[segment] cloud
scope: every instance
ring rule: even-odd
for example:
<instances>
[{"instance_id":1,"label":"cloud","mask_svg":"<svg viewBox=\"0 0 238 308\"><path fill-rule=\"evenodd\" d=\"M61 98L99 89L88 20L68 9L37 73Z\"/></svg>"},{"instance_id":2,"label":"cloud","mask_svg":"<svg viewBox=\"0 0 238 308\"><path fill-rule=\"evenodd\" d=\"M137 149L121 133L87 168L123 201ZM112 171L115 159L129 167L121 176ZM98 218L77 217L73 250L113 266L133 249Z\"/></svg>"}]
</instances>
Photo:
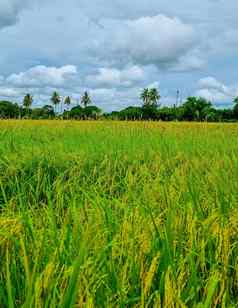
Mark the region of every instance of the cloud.
<instances>
[{"instance_id":1,"label":"cloud","mask_svg":"<svg viewBox=\"0 0 238 308\"><path fill-rule=\"evenodd\" d=\"M146 86L146 88L153 89L154 88L158 88L156 89L160 88L160 82L156 81L155 81L151 83Z\"/></svg>"},{"instance_id":2,"label":"cloud","mask_svg":"<svg viewBox=\"0 0 238 308\"><path fill-rule=\"evenodd\" d=\"M4 98L15 99L19 97L21 95L22 95L21 91L18 90L20 89L8 88L4 87L0 87L0 96Z\"/></svg>"},{"instance_id":3,"label":"cloud","mask_svg":"<svg viewBox=\"0 0 238 308\"><path fill-rule=\"evenodd\" d=\"M101 41L97 41L98 48L102 44L104 49L100 48L105 52L100 56L108 56L122 62L130 62L142 65L154 64L161 68L175 64L180 61L182 57L196 45L196 36L192 26L184 23L179 18L171 18L163 15L151 16L153 17L148 16L133 20L117 21L119 20L108 20L103 23L106 30L102 33L104 37Z\"/></svg>"},{"instance_id":4,"label":"cloud","mask_svg":"<svg viewBox=\"0 0 238 308\"><path fill-rule=\"evenodd\" d=\"M117 109L121 106L138 103L139 88L159 82L163 97L174 97L178 88L184 97L196 93L211 98L231 102L237 88L233 81L237 79L238 25L237 13L238 5L237 0L230 0L228 6L225 1L211 0L186 0L174 1L172 6L167 0L117 0L113 1L103 0L95 0L91 2L87 0L0 0L0 31L1 50L0 59L0 75L5 76L0 79L1 98L6 94L22 101L22 95L27 92L33 93L36 101L47 101L55 87L62 95L73 94L78 97L87 87L95 96L95 101ZM197 80L203 76L219 76L216 87L206 84L197 85ZM77 71L69 69L68 73L62 73L61 69L69 64L73 64ZM220 83L219 78L227 81Z\"/></svg>"},{"instance_id":5,"label":"cloud","mask_svg":"<svg viewBox=\"0 0 238 308\"><path fill-rule=\"evenodd\" d=\"M226 92L228 91L228 87L227 87L222 83L213 77L206 77L201 79L200 79L198 83L198 86L202 89L206 88L210 89L214 89L219 91Z\"/></svg>"},{"instance_id":6,"label":"cloud","mask_svg":"<svg viewBox=\"0 0 238 308\"><path fill-rule=\"evenodd\" d=\"M46 101L48 103L53 91L58 90L62 96L70 95L77 90L77 86L81 81L78 75L77 67L73 65L64 65L66 66L58 67L36 66L24 72L13 74L5 78L0 75L0 99L11 99L16 100L21 104L23 96L27 93L31 93L34 97L34 105L37 106L43 105Z\"/></svg>"},{"instance_id":7,"label":"cloud","mask_svg":"<svg viewBox=\"0 0 238 308\"><path fill-rule=\"evenodd\" d=\"M198 89L195 94L198 96L203 97L213 102L218 103L222 102L226 103L230 103L237 95L238 97L238 85L226 85L216 79L217 78L211 77L206 77L201 79L200 79L198 83Z\"/></svg>"},{"instance_id":8,"label":"cloud","mask_svg":"<svg viewBox=\"0 0 238 308\"><path fill-rule=\"evenodd\" d=\"M217 14L215 15L221 14L227 11L235 18L235 13L233 9L237 8L237 4L236 0L229 0L229 7L225 1L217 0L186 0L174 1L172 6L167 0L135 0L137 1L119 0L112 1L104 0L94 0L93 5L87 0L79 0L81 1L74 0L78 6L86 15L90 16L94 19L109 18L120 19L137 18L143 16L150 16L164 12L167 14L180 16L188 19L198 20L210 18L213 18L210 13L211 11ZM229 11L230 7L232 8L230 13Z\"/></svg>"},{"instance_id":9,"label":"cloud","mask_svg":"<svg viewBox=\"0 0 238 308\"><path fill-rule=\"evenodd\" d=\"M14 25L17 21L19 17L20 12L24 9L28 7L33 4L37 0L1 0L0 3L0 29L9 26Z\"/></svg>"},{"instance_id":10,"label":"cloud","mask_svg":"<svg viewBox=\"0 0 238 308\"><path fill-rule=\"evenodd\" d=\"M144 70L140 67L135 65L135 66L128 67L120 70L121 69L111 68L100 68L98 69L98 73L94 75L89 75L86 79L86 83L96 86L102 87L104 86L108 87L123 86L127 86L125 87L131 86L135 83L139 82L143 80L145 76L144 74Z\"/></svg>"},{"instance_id":11,"label":"cloud","mask_svg":"<svg viewBox=\"0 0 238 308\"><path fill-rule=\"evenodd\" d=\"M89 89L89 92L92 97L93 102L94 102L100 106L103 110L107 111L120 110L129 106L136 106L140 105L139 94L141 90L141 88L136 87L133 87L129 88L120 89L115 88L107 89L108 88L93 89Z\"/></svg>"},{"instance_id":12,"label":"cloud","mask_svg":"<svg viewBox=\"0 0 238 308\"><path fill-rule=\"evenodd\" d=\"M204 68L206 64L204 60L200 57L196 55L188 54L184 56L183 56L179 59L177 63L170 68L168 69L172 72L184 72L200 70Z\"/></svg>"},{"instance_id":13,"label":"cloud","mask_svg":"<svg viewBox=\"0 0 238 308\"><path fill-rule=\"evenodd\" d=\"M68 65L57 68L55 67L47 67L42 65L31 68L25 72L10 75L6 80L7 83L18 87L63 87L65 83L70 81L74 78L77 73L77 68L73 65Z\"/></svg>"}]
</instances>

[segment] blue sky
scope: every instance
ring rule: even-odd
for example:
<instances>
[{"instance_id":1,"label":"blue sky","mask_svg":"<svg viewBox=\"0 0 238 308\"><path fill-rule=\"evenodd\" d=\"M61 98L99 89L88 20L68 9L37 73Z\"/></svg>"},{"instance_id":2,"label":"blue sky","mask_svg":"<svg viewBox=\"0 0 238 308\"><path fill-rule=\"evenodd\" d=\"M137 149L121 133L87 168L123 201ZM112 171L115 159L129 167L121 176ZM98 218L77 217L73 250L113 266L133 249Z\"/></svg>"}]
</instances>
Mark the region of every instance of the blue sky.
<instances>
[{"instance_id":1,"label":"blue sky","mask_svg":"<svg viewBox=\"0 0 238 308\"><path fill-rule=\"evenodd\" d=\"M203 96L219 106L230 107L235 96L238 96L238 80L237 76L238 66L237 56L238 52L238 21L237 16L238 4L237 0L183 0L170 2L162 0L93 0L0 0L0 98L21 102L25 92L33 93L35 106L48 103L52 91L57 90L63 96L70 95L75 103L80 98L84 90L88 90L95 104L107 111L120 109L126 106L139 104L139 94L144 87L159 87L162 97L162 104L174 104L177 88L181 93L182 99L191 95Z\"/></svg>"}]
</instances>

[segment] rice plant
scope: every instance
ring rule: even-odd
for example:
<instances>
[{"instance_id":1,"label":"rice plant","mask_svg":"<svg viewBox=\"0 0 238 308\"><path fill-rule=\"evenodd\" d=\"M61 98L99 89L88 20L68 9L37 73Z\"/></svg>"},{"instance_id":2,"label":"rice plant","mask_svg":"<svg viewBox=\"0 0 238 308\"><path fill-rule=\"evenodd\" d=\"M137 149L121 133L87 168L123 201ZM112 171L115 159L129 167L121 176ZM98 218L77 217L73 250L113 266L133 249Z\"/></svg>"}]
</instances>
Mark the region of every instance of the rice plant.
<instances>
[{"instance_id":1,"label":"rice plant","mask_svg":"<svg viewBox=\"0 0 238 308\"><path fill-rule=\"evenodd\" d=\"M197 307L236 307L238 300L238 188L238 126L233 124L128 122L24 121L0 121L0 307Z\"/></svg>"}]
</instances>

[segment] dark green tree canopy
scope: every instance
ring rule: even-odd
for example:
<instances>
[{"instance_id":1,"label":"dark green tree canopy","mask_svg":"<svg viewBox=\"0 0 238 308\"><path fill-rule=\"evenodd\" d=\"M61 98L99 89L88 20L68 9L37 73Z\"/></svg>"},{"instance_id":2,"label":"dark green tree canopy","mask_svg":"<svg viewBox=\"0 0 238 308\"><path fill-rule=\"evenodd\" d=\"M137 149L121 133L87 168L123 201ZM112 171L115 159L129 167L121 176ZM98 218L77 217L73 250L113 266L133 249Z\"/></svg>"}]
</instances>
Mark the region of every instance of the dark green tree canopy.
<instances>
[{"instance_id":1,"label":"dark green tree canopy","mask_svg":"<svg viewBox=\"0 0 238 308\"><path fill-rule=\"evenodd\" d=\"M99 107L93 106L88 106L84 108L83 112L86 118L90 118L94 119L98 118L101 114L102 113L101 109L97 108Z\"/></svg>"},{"instance_id":2,"label":"dark green tree canopy","mask_svg":"<svg viewBox=\"0 0 238 308\"><path fill-rule=\"evenodd\" d=\"M206 120L207 115L211 112L212 108L212 106L211 102L207 101L206 99L199 97L200 98L194 97L188 97L182 107L183 107L183 117L185 120L192 121L202 121Z\"/></svg>"},{"instance_id":3,"label":"dark green tree canopy","mask_svg":"<svg viewBox=\"0 0 238 308\"><path fill-rule=\"evenodd\" d=\"M98 107L94 106L88 106L84 108L83 108L80 106L75 106L77 107L73 107L70 112L65 112L65 118L69 118L68 117L75 119L98 119L102 112Z\"/></svg>"},{"instance_id":4,"label":"dark green tree canopy","mask_svg":"<svg viewBox=\"0 0 238 308\"><path fill-rule=\"evenodd\" d=\"M0 118L4 119L17 118L19 117L20 109L20 107L18 105L8 101L0 101Z\"/></svg>"},{"instance_id":5,"label":"dark green tree canopy","mask_svg":"<svg viewBox=\"0 0 238 308\"><path fill-rule=\"evenodd\" d=\"M54 117L55 115L53 107L49 105L46 105L41 108L34 108L32 111L31 117L34 119L49 119Z\"/></svg>"},{"instance_id":6,"label":"dark green tree canopy","mask_svg":"<svg viewBox=\"0 0 238 308\"><path fill-rule=\"evenodd\" d=\"M142 109L141 107L137 107L131 106L124 109L119 112L119 118L122 120L131 120L142 119Z\"/></svg>"}]
</instances>

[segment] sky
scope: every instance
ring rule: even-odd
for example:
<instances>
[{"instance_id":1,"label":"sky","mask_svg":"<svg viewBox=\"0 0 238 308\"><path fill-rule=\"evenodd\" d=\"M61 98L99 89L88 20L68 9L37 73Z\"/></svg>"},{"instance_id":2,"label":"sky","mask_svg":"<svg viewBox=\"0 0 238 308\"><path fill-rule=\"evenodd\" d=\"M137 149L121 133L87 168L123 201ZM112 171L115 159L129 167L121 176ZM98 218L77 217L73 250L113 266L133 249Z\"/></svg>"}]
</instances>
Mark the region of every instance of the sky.
<instances>
[{"instance_id":1,"label":"sky","mask_svg":"<svg viewBox=\"0 0 238 308\"><path fill-rule=\"evenodd\" d=\"M5 99L21 103L25 94L29 92L34 96L34 106L40 106L49 103L52 92L56 90L64 97L70 95L75 104L79 101L84 91L89 91L94 104L106 111L118 110L127 106L140 105L140 93L144 87L155 87L160 89L162 105L173 105L176 101L176 93L179 89L181 102L188 96L196 95L210 100L218 107L231 107L233 100L238 94L238 20L237 16L238 0L182 0L178 1L156 0L49 0L0 0L0 99Z\"/></svg>"}]
</instances>

